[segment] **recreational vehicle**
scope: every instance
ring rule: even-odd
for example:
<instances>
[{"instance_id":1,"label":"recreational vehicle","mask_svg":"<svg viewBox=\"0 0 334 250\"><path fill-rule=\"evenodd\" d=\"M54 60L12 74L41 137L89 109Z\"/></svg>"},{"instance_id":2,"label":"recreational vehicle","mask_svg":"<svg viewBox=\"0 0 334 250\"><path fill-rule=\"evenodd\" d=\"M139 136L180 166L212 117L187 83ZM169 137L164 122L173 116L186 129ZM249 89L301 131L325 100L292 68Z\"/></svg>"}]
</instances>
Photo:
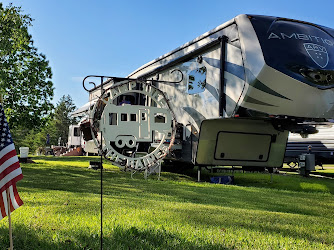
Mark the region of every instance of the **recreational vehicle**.
<instances>
[{"instance_id":1,"label":"recreational vehicle","mask_svg":"<svg viewBox=\"0 0 334 250\"><path fill-rule=\"evenodd\" d=\"M231 20L137 69L124 78L104 76L89 76L84 79L84 88L88 91L91 110L87 109L89 120L81 126L87 139L92 139L104 156L120 166L142 170L152 167L162 159L167 159L204 166L229 165L267 167L278 167L282 165L289 132L305 135L317 133L316 125L325 125L334 115L334 29L307 22L284 18L254 15L239 15ZM112 116L116 114L137 114L137 126L132 126L131 120L115 123ZM160 112L165 117L164 128L160 131L154 121ZM87 89L93 78L100 79L99 86ZM147 140L140 140L141 133L147 134ZM141 116L141 112L154 115L150 116ZM134 144L129 143L130 139Z\"/></svg>"},{"instance_id":2,"label":"recreational vehicle","mask_svg":"<svg viewBox=\"0 0 334 250\"><path fill-rule=\"evenodd\" d=\"M78 125L70 125L69 128L68 140L67 144L67 148L73 148L79 146L81 146L82 142L81 143L82 139L80 128L80 126Z\"/></svg>"},{"instance_id":3,"label":"recreational vehicle","mask_svg":"<svg viewBox=\"0 0 334 250\"><path fill-rule=\"evenodd\" d=\"M66 146L67 151L65 151L63 155L65 155L69 152L70 152L74 149L81 148L80 154L77 155L82 155L84 154L88 156L89 155L96 155L98 154L98 150L93 140L85 140L83 133L81 130L81 123L86 121L87 118L85 117L87 111L85 106L83 109L81 108L72 113L72 117L79 117L83 116L79 123L75 125L70 125L69 128L68 140Z\"/></svg>"},{"instance_id":4,"label":"recreational vehicle","mask_svg":"<svg viewBox=\"0 0 334 250\"><path fill-rule=\"evenodd\" d=\"M302 137L300 134L294 134L292 133L289 135L284 160L291 168L296 168L298 165L298 160L300 155L305 154L313 154L315 157L315 164L321 166L324 164L334 164L334 126L330 125L325 126L317 126L318 133L317 133Z\"/></svg>"}]
</instances>

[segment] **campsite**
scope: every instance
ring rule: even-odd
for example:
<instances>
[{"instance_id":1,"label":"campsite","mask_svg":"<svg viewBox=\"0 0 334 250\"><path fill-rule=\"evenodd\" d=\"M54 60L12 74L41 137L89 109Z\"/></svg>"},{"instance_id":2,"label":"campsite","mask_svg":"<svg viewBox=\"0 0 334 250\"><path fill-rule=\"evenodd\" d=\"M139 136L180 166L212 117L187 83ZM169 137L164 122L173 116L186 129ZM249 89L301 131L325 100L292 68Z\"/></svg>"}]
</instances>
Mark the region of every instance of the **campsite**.
<instances>
[{"instance_id":1,"label":"campsite","mask_svg":"<svg viewBox=\"0 0 334 250\"><path fill-rule=\"evenodd\" d=\"M0 249L44 250L61 249L116 249L334 249L334 30L332 2L324 0L316 6L310 1L195 1L105 1L79 1L5 0L0 2Z\"/></svg>"},{"instance_id":2,"label":"campsite","mask_svg":"<svg viewBox=\"0 0 334 250\"><path fill-rule=\"evenodd\" d=\"M223 185L206 182L197 183L196 176L163 172L159 181L156 175L151 175L146 181L141 174L135 174L131 180L130 172L123 172L105 161L104 166L104 197L103 202L104 224L103 232L105 249L289 249L293 248L304 249L333 249L334 221L333 215L334 203L334 183L332 179L313 177L307 178L291 174L274 175L272 184L269 173L235 173L236 185ZM100 190L99 171L88 169L89 161L97 158L91 157L32 157L34 163L22 164L24 179L17 184L25 204L13 213L14 242L23 249L98 249L100 229ZM0 248L5 249L8 244L7 227L6 223L0 222ZM325 166L325 171L334 175L334 166Z\"/></svg>"}]
</instances>

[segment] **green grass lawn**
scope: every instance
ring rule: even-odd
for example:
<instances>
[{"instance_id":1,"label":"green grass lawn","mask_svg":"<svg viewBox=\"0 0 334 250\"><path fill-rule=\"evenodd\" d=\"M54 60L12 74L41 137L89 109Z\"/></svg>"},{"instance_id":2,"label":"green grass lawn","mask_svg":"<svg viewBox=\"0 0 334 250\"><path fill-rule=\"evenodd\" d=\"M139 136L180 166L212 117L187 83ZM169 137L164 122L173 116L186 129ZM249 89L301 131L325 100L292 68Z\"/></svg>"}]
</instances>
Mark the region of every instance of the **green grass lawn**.
<instances>
[{"instance_id":1,"label":"green grass lawn","mask_svg":"<svg viewBox=\"0 0 334 250\"><path fill-rule=\"evenodd\" d=\"M232 186L206 183L197 183L194 178L182 174L163 173L160 181L152 175L145 181L142 174L136 174L132 180L130 173L121 172L110 164L104 164L104 249L334 249L334 180L327 178L306 178L295 175L274 175L271 183L269 174L235 173L236 185ZM22 164L24 179L16 184L24 205L12 213L14 242L15 249L99 249L100 219L100 173L87 168L90 157L34 157L35 164ZM0 221L0 250L9 246L7 218Z\"/></svg>"}]
</instances>

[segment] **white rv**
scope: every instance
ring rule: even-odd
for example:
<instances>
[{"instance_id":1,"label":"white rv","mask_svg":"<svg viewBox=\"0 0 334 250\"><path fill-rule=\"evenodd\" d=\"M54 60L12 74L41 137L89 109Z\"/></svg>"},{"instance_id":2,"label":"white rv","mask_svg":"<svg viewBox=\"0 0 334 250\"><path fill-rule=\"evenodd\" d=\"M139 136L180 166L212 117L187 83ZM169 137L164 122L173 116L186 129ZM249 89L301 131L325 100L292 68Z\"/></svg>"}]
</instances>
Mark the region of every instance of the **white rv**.
<instances>
[{"instance_id":1,"label":"white rv","mask_svg":"<svg viewBox=\"0 0 334 250\"><path fill-rule=\"evenodd\" d=\"M304 134L316 133L315 125L325 123L334 116L334 30L329 28L307 22L284 18L252 15L240 15L172 51L144 65L124 78L110 77L101 77L101 85L88 90L92 109L89 113L89 119L84 127L87 138L93 139L104 155L116 164L140 170L148 168L165 157L175 161L195 164L201 166L231 165L267 167L278 167L282 165L289 132ZM131 127L131 121L113 124L112 113L140 114L140 110L152 114L151 118L137 127ZM169 128L163 132L155 131L155 120L159 118L159 114L153 108L159 108L171 118L168 122ZM139 141L139 131L144 129L153 134L148 141ZM117 136L136 139L135 147L117 140ZM84 89L87 85L88 77L84 81Z\"/></svg>"},{"instance_id":2,"label":"white rv","mask_svg":"<svg viewBox=\"0 0 334 250\"><path fill-rule=\"evenodd\" d=\"M67 145L66 144L68 150L70 150L74 148L81 147L81 148L86 155L96 155L98 154L98 150L93 140L85 140L83 134L83 133L80 128L80 124L87 119L85 116L88 110L88 107L87 110L85 105L77 110L72 114L72 117L77 117L84 116L77 125L70 125L69 128L68 140Z\"/></svg>"},{"instance_id":3,"label":"white rv","mask_svg":"<svg viewBox=\"0 0 334 250\"><path fill-rule=\"evenodd\" d=\"M72 148L76 147L81 146L81 141L82 137L81 135L80 126L78 125L70 125L69 128L68 140L67 144L67 148Z\"/></svg>"},{"instance_id":4,"label":"white rv","mask_svg":"<svg viewBox=\"0 0 334 250\"><path fill-rule=\"evenodd\" d=\"M298 165L298 159L300 155L308 153L315 155L315 161L316 165L322 166L324 164L334 164L334 125L320 125L316 127L319 132L315 134L311 134L306 136L298 134L290 134L289 136L285 154L285 158L284 160L290 167L294 167Z\"/></svg>"}]
</instances>

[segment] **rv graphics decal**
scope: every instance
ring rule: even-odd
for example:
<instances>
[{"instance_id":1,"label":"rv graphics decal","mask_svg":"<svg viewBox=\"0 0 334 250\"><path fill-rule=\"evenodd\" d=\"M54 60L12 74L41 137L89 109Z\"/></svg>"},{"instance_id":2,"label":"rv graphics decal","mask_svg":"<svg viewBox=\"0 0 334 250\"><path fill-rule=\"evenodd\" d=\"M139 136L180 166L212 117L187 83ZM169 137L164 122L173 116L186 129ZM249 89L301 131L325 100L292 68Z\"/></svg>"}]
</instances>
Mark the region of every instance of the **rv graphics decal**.
<instances>
[{"instance_id":1,"label":"rv graphics decal","mask_svg":"<svg viewBox=\"0 0 334 250\"><path fill-rule=\"evenodd\" d=\"M316 64L322 68L324 68L328 65L329 59L329 57L326 48L323 46L311 43L304 43L304 47L308 54Z\"/></svg>"},{"instance_id":2,"label":"rv graphics decal","mask_svg":"<svg viewBox=\"0 0 334 250\"><path fill-rule=\"evenodd\" d=\"M308 41L315 42L321 42L330 46L334 46L334 42L328 39L325 39L317 36L304 34L297 33L293 33L289 35L284 33L278 33L278 34L271 32L269 36L268 35L268 40L273 39L292 39Z\"/></svg>"}]
</instances>

